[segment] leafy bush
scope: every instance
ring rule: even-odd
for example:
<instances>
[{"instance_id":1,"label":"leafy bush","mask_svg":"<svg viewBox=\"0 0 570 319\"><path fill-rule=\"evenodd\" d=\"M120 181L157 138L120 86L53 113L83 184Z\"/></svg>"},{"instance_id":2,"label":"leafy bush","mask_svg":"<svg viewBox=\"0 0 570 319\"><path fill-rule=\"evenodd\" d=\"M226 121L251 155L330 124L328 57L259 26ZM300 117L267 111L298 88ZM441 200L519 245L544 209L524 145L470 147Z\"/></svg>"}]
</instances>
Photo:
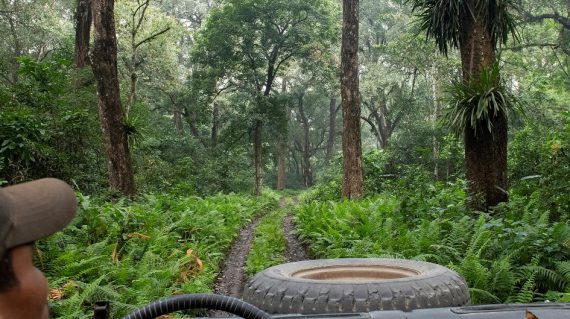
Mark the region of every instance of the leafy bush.
<instances>
[{"instance_id":1,"label":"leafy bush","mask_svg":"<svg viewBox=\"0 0 570 319\"><path fill-rule=\"evenodd\" d=\"M529 198L528 204L532 205L535 209L549 211L552 219L557 220L570 218L570 197L566 194L570 193L570 157L569 153L570 145L570 112L561 113L563 123L560 130L549 130L538 124L527 123L523 129L516 133L509 149L511 178L514 182L512 193Z\"/></svg>"},{"instance_id":2,"label":"leafy bush","mask_svg":"<svg viewBox=\"0 0 570 319\"><path fill-rule=\"evenodd\" d=\"M25 111L15 111L9 112L0 112L0 139L2 142L0 146L0 167L4 175L15 181L20 181L24 180L29 176L38 175L38 171L50 168L51 157L54 153L54 149L49 144L51 137L48 126L40 121L37 116Z\"/></svg>"},{"instance_id":3,"label":"leafy bush","mask_svg":"<svg viewBox=\"0 0 570 319\"><path fill-rule=\"evenodd\" d=\"M2 105L0 112L0 174L10 183L15 183L50 176L76 182L84 190L98 189L104 182L104 175L98 160L101 156L99 134L93 88L89 86L81 88L74 87L74 78L79 75L70 69L68 60L55 57L39 62L28 57L20 57L19 82L11 86L0 87L0 101Z\"/></svg>"},{"instance_id":4,"label":"leafy bush","mask_svg":"<svg viewBox=\"0 0 570 319\"><path fill-rule=\"evenodd\" d=\"M491 215L469 211L465 206L464 184L460 182L451 184L429 182L419 174L407 174L407 178L391 182L381 194L358 201L315 201L301 205L296 214L297 224L303 239L308 242L313 254L323 258L358 257L387 257L423 260L437 263L454 269L465 277L471 290L474 303L527 302L539 300L564 300L570 292L570 280L568 276L567 261L570 256L570 223L567 218L552 220L549 210L540 207L527 198L514 195L510 203L499 208Z\"/></svg>"},{"instance_id":5,"label":"leafy bush","mask_svg":"<svg viewBox=\"0 0 570 319\"><path fill-rule=\"evenodd\" d=\"M80 209L77 217L71 226L37 245L40 267L47 275L51 286L50 295L53 314L59 318L90 318L93 303L98 300L111 300L114 318L120 318L137 307L156 299L175 294L210 291L219 270L219 265L241 228L253 218L255 214L276 204L273 199L266 197L258 198L234 195L219 195L208 198L162 195L148 195L138 203L104 203L86 196L80 196Z\"/></svg>"},{"instance_id":6,"label":"leafy bush","mask_svg":"<svg viewBox=\"0 0 570 319\"><path fill-rule=\"evenodd\" d=\"M170 191L185 189L184 195L193 195L205 196L221 192L227 193L234 192L246 192L253 189L252 167L249 163L249 150L245 147L236 147L229 149L213 149L207 148L195 139L189 140L187 136L177 135L169 121L161 116L154 116L143 122L147 124L141 126L141 137L133 148L133 159L136 169L135 181L138 187L144 192Z\"/></svg>"}]
</instances>

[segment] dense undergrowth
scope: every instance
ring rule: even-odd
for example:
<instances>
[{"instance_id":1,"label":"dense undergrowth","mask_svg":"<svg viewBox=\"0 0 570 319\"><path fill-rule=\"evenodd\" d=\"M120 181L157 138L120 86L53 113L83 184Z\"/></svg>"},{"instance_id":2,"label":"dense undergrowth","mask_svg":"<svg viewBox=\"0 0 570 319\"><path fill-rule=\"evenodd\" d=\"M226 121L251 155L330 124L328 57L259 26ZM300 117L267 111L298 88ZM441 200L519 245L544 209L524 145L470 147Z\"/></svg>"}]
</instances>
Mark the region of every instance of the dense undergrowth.
<instances>
[{"instance_id":1,"label":"dense undergrowth","mask_svg":"<svg viewBox=\"0 0 570 319\"><path fill-rule=\"evenodd\" d=\"M276 198L268 195L258 198L242 195L217 195L203 199L196 197L182 197L171 195L148 195L136 203L103 203L86 196L80 196L80 208L77 217L69 228L37 244L38 263L47 276L51 286L50 299L52 315L58 318L92 318L92 304L99 299L112 301L113 318L119 318L135 308L154 300L175 294L199 292L210 292L218 272L220 263L241 228L257 214L276 205Z\"/></svg>"},{"instance_id":2,"label":"dense undergrowth","mask_svg":"<svg viewBox=\"0 0 570 319\"><path fill-rule=\"evenodd\" d=\"M537 191L528 196L512 194L510 202L489 213L471 211L465 207L464 183L427 183L420 186L417 173L386 187L384 193L359 201L311 201L301 206L297 212L297 224L303 239L309 242L312 254L320 258L363 257L382 257L415 259L437 263L452 268L465 277L471 290L473 303L488 303L549 301L570 301L570 223L567 215L552 214L551 209L541 198L542 194Z\"/></svg>"},{"instance_id":3,"label":"dense undergrowth","mask_svg":"<svg viewBox=\"0 0 570 319\"><path fill-rule=\"evenodd\" d=\"M562 129L557 131L533 122L527 123L512 136L509 146L509 168L511 185L509 202L485 212L473 211L466 207L466 184L457 173L434 181L433 166L419 162L407 163L394 152L373 152L364 155L364 162L368 194L364 200L339 202L340 186L340 173L334 174L304 195L304 204L296 211L297 225L303 239L309 243L313 254L320 258L355 257L385 257L408 258L428 261L451 267L465 277L471 289L472 298L475 303L529 302L538 301L570 301L570 155L570 111L562 114Z\"/></svg>"}]
</instances>

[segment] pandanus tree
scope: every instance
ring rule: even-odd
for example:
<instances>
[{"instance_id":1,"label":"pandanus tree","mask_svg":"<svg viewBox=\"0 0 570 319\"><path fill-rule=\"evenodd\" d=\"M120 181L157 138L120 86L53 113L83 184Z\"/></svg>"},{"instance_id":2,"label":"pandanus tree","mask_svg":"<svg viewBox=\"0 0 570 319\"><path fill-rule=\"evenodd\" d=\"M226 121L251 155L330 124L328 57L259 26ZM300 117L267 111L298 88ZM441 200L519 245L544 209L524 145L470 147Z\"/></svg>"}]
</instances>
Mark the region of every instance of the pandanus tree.
<instances>
[{"instance_id":1,"label":"pandanus tree","mask_svg":"<svg viewBox=\"0 0 570 319\"><path fill-rule=\"evenodd\" d=\"M466 176L469 183L470 202L472 207L485 209L508 200L507 187L507 144L508 116L515 104L507 89L501 82L497 65L496 52L498 44L506 44L510 35L516 36L515 21L509 10L515 6L515 0L409 0L419 18L420 28L426 32L428 38L435 41L440 52L447 55L450 49L459 49L462 65L462 81L450 89L449 101L452 106L447 117L451 125L464 136L465 148Z\"/></svg>"}]
</instances>

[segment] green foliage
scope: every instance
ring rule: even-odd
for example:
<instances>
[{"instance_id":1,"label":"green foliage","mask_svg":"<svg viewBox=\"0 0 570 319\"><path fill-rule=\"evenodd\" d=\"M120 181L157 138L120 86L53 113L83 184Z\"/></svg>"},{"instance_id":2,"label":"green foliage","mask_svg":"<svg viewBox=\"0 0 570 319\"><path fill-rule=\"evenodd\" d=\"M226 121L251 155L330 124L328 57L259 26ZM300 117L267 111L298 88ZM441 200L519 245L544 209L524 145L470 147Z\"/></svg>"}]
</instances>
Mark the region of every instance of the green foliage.
<instances>
[{"instance_id":1,"label":"green foliage","mask_svg":"<svg viewBox=\"0 0 570 319\"><path fill-rule=\"evenodd\" d=\"M395 189L401 189L405 191L412 189L424 190L423 186L433 180L432 170L434 165L431 152L422 147L411 148L405 141L396 140L399 142L387 150L371 150L363 153L365 196L373 196L383 192L396 193ZM325 201L329 200L334 201L340 198L342 182L341 167L341 160L339 156L318 174L319 183L309 190L302 194L303 201L308 202L315 200ZM439 171L438 176L442 181L457 182L461 176L460 170L463 158L461 146L456 137L451 135L445 137L441 146L442 150L439 155L438 163ZM440 184L432 188L438 190L442 188Z\"/></svg>"},{"instance_id":2,"label":"green foliage","mask_svg":"<svg viewBox=\"0 0 570 319\"><path fill-rule=\"evenodd\" d=\"M217 195L206 199L188 196L251 191L251 146L253 121L264 121L263 155L273 154L279 133L289 130L288 187L302 185L293 142L302 134L294 106L290 94L276 94L276 85L286 78L289 91L306 90L312 145L323 148L328 130L326 111L330 100L338 91L340 10L337 0L292 0L164 1L150 6L136 41L170 27L170 31L139 47L133 59L130 37L136 1L119 2L116 8L119 38L119 71L124 102L131 78L128 70L133 67L138 78L138 101L129 111L130 142L139 190L157 193L135 202L103 203L107 167L101 145L95 94L91 70L73 70L70 65L73 48L71 2L6 1L0 11L0 30L7 35L0 40L0 185L48 176L60 177L74 184L85 194L98 194L96 198L82 195L79 217L69 229L39 244L38 264L50 277L51 288L63 293L63 300L53 300L55 316L66 318L89 318L89 307L97 299L110 299L118 316L149 300L176 293L210 291L220 260L240 229L258 211L279 200L272 191L261 198ZM508 84L499 82L497 67L484 71L480 79L450 89L453 108L447 119L460 131L469 126L489 130L491 117L510 113L514 107L508 87L530 105L524 123L514 122L509 148L510 202L497 208L491 216L470 211L464 206L463 146L446 125L438 125L442 87L457 77L460 61L436 56L436 47L415 36L409 9L399 1L365 0L361 7L361 60L363 105L383 116L391 135L387 150L377 150L375 131L363 130L366 199L359 202L339 202L342 181L340 156L325 164L323 149L310 158L320 184L301 196L305 203L296 214L302 235L319 257L387 256L436 262L458 270L469 282L474 302L525 302L545 300L570 301L570 195L570 123L567 60L569 31L561 31L557 21L521 25L522 48L500 48L502 73ZM514 0L408 0L420 20L420 26L445 54L459 45L462 20L466 13L484 19L496 47L515 31L510 11ZM283 239L279 224L283 211L262 220L247 267L250 274L282 260ZM524 6L536 15L566 9L566 2L525 1ZM270 98L261 98L259 92L267 84L268 65L276 66ZM212 141L213 98L219 105L218 140ZM171 120L175 112L182 114L183 130L178 133ZM275 167L264 157L266 174ZM546 51L535 44L554 45ZM470 10L465 3L478 3Z\"/></svg>"},{"instance_id":3,"label":"green foliage","mask_svg":"<svg viewBox=\"0 0 570 319\"><path fill-rule=\"evenodd\" d=\"M91 189L101 180L99 168L95 163L96 158L100 155L96 114L93 108L94 100L92 89L88 87L78 89L72 84L80 74L70 69L67 59L55 58L39 62L28 57L20 57L19 82L9 87L0 87L0 101L3 105L0 110L0 174L10 183L14 183L49 176L58 177L68 181L75 180L84 188Z\"/></svg>"},{"instance_id":4,"label":"green foliage","mask_svg":"<svg viewBox=\"0 0 570 319\"><path fill-rule=\"evenodd\" d=\"M278 210L263 217L255 231L254 238L247 260L244 270L247 276L250 277L259 272L274 265L280 264L285 262L286 240L283 232L282 225L283 219L287 213L285 210Z\"/></svg>"},{"instance_id":5,"label":"green foliage","mask_svg":"<svg viewBox=\"0 0 570 319\"><path fill-rule=\"evenodd\" d=\"M475 77L467 83L457 83L448 88L446 101L450 106L445 120L458 135L462 135L466 128L471 128L476 134L478 130L486 129L491 133L493 129L493 122L495 118L503 117L507 118L518 109L520 109L516 99L500 81L499 67L497 63L490 68L482 70L478 77Z\"/></svg>"},{"instance_id":6,"label":"green foliage","mask_svg":"<svg viewBox=\"0 0 570 319\"><path fill-rule=\"evenodd\" d=\"M196 43L192 52L192 59L196 65L192 78L191 96L193 100L206 104L211 102L211 97L217 97L221 87L234 89L236 95L245 100L246 119L238 124L253 127L255 123L277 123L277 127L283 126L283 110L285 106L271 96L276 78L282 76L295 59L313 61L321 58L337 40L340 29L336 19L338 15L338 5L330 0L303 1L299 0L265 0L261 1L243 0L230 0L222 2L219 8L213 9L196 37Z\"/></svg>"},{"instance_id":7,"label":"green foliage","mask_svg":"<svg viewBox=\"0 0 570 319\"><path fill-rule=\"evenodd\" d=\"M564 300L569 285L567 260L570 256L570 225L567 218L552 218L548 209L539 203L519 195L512 195L511 203L503 205L491 215L482 214L476 215L465 207L464 183L434 183L424 177L419 177L417 168L414 175L384 184L382 193L359 201L347 201L339 202L314 200L301 206L296 213L299 230L302 237L310 246L312 253L321 258L362 257L389 257L415 259L433 262L450 267L463 275L471 289L472 299L475 303L529 302L544 300Z\"/></svg>"},{"instance_id":8,"label":"green foliage","mask_svg":"<svg viewBox=\"0 0 570 319\"><path fill-rule=\"evenodd\" d=\"M52 313L59 318L91 318L92 304L99 299L112 301L113 317L119 318L135 308L156 299L175 294L211 291L213 284L218 272L221 261L242 227L261 211L277 205L272 197L251 197L232 195L219 195L207 198L174 196L165 194L147 195L137 203L105 203L80 194L80 210L72 225L61 232L38 244L40 269L46 273L52 289ZM61 299L56 298L54 291L62 295Z\"/></svg>"},{"instance_id":9,"label":"green foliage","mask_svg":"<svg viewBox=\"0 0 570 319\"><path fill-rule=\"evenodd\" d=\"M513 188L513 193L528 196L530 201L519 203L521 205L526 205L550 212L550 217L554 219L561 219L568 218L570 210L570 198L566 195L570 190L570 181L568 177L570 173L570 158L568 154L570 135L570 112L561 113L560 119L562 123L551 123L548 127L538 123L529 122L525 123L525 127L516 133L509 148L509 162L511 169L511 177L516 183Z\"/></svg>"},{"instance_id":10,"label":"green foliage","mask_svg":"<svg viewBox=\"0 0 570 319\"><path fill-rule=\"evenodd\" d=\"M13 167L13 169L22 173L27 168L37 161L42 161L41 157L45 157L54 151L46 144L49 140L49 134L47 130L47 125L41 123L37 117L27 112L16 112L4 112L0 113L0 123L2 123L0 134L2 142L0 154L4 167ZM14 172L11 176L15 175L16 172Z\"/></svg>"}]
</instances>

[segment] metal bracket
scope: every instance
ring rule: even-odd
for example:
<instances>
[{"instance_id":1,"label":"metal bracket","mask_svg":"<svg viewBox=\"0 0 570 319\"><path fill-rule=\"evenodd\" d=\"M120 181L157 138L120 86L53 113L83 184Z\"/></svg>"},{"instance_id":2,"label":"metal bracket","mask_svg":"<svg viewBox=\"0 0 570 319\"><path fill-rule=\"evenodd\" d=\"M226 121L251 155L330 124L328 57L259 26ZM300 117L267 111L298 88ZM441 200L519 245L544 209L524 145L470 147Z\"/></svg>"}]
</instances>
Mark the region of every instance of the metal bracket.
<instances>
[{"instance_id":1,"label":"metal bracket","mask_svg":"<svg viewBox=\"0 0 570 319\"><path fill-rule=\"evenodd\" d=\"M94 319L110 319L110 303L107 301L97 301L94 306Z\"/></svg>"}]
</instances>

